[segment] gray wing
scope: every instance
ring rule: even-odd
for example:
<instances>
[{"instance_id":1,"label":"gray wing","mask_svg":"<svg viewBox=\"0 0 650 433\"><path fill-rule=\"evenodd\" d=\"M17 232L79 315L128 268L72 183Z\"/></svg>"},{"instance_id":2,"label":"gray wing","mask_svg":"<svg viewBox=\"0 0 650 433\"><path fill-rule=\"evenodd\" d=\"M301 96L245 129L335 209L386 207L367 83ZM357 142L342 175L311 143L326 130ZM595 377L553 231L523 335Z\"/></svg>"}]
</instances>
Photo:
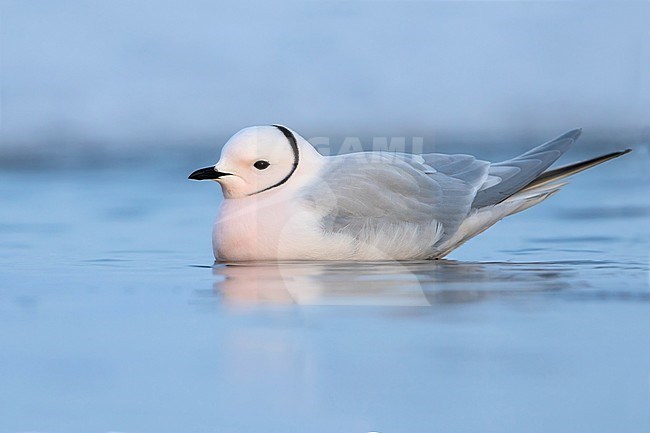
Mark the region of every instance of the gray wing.
<instances>
[{"instance_id":1,"label":"gray wing","mask_svg":"<svg viewBox=\"0 0 650 433\"><path fill-rule=\"evenodd\" d=\"M437 154L423 154L420 157L425 165L434 171L465 182L472 186L481 187L487 179L486 172L490 165L487 161L478 160L474 157L470 155L458 154L453 155L443 154Z\"/></svg>"},{"instance_id":2,"label":"gray wing","mask_svg":"<svg viewBox=\"0 0 650 433\"><path fill-rule=\"evenodd\" d=\"M479 208L499 203L525 187L539 176L563 154L580 135L582 129L574 129L555 139L541 145L513 159L493 164L490 166L487 180L477 193L471 208Z\"/></svg>"},{"instance_id":3,"label":"gray wing","mask_svg":"<svg viewBox=\"0 0 650 433\"><path fill-rule=\"evenodd\" d=\"M464 155L445 155L434 164L429 164L428 157L374 152L366 152L332 157L315 182L304 191L305 201L322 215L322 228L327 231L356 235L364 231L381 229L391 225L411 225L417 229L437 222L442 228L442 241L453 235L469 212L476 193L487 177L489 163Z\"/></svg>"}]
</instances>

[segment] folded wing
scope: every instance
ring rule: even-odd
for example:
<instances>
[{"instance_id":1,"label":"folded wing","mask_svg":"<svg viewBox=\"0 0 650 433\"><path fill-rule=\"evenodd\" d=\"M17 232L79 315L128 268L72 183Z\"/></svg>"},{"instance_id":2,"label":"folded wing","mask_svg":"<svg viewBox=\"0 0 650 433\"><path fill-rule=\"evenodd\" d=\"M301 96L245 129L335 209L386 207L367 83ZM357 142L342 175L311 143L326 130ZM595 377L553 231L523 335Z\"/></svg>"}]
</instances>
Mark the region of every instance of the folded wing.
<instances>
[{"instance_id":1,"label":"folded wing","mask_svg":"<svg viewBox=\"0 0 650 433\"><path fill-rule=\"evenodd\" d=\"M497 204L501 202L525 187L537 178L563 154L577 139L581 132L579 128L566 133L555 139L541 145L515 158L505 161L492 164L489 169L487 180L478 192L472 204L472 208L480 208Z\"/></svg>"},{"instance_id":2,"label":"folded wing","mask_svg":"<svg viewBox=\"0 0 650 433\"><path fill-rule=\"evenodd\" d=\"M316 182L305 191L306 202L322 214L322 228L327 231L355 236L366 233L377 233L389 231L400 233L406 229L425 234L431 232L432 225L437 226L437 236L429 245L442 241L453 235L469 212L476 194L488 175L489 163L464 155L415 156L374 152L335 156Z\"/></svg>"}]
</instances>

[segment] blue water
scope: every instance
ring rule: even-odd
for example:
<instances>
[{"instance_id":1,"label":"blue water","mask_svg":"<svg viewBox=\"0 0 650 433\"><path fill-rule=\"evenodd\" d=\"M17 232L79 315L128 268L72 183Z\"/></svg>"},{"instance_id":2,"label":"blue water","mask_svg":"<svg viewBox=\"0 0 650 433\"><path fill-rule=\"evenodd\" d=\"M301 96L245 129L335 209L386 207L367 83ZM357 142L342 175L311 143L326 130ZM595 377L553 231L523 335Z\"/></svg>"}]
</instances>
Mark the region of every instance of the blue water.
<instances>
[{"instance_id":1,"label":"blue water","mask_svg":"<svg viewBox=\"0 0 650 433\"><path fill-rule=\"evenodd\" d=\"M0 170L0 432L371 432L650 432L650 398L649 159L646 153L638 152L578 176L559 194L535 208L501 222L442 261L402 263L347 263L213 264L209 235L220 195L217 185L184 180L196 166L181 160L153 164L127 163L99 168Z\"/></svg>"}]
</instances>

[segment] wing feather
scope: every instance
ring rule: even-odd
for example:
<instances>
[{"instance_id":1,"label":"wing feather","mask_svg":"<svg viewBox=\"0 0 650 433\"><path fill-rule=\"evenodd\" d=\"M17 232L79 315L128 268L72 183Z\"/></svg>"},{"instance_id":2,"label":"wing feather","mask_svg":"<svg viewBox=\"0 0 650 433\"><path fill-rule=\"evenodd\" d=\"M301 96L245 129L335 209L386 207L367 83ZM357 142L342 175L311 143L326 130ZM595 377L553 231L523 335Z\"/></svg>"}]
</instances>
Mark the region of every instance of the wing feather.
<instances>
[{"instance_id":1,"label":"wing feather","mask_svg":"<svg viewBox=\"0 0 650 433\"><path fill-rule=\"evenodd\" d=\"M452 237L470 210L472 202L479 188L485 182L490 164L467 155L423 155L419 158L413 158L409 155L367 152L332 157L316 182L306 188L304 195L305 203L322 214L321 226L324 231L335 233L344 233L357 238L360 234L407 226L424 232L436 224L441 226L440 237L431 240L431 244Z\"/></svg>"},{"instance_id":2,"label":"wing feather","mask_svg":"<svg viewBox=\"0 0 650 433\"><path fill-rule=\"evenodd\" d=\"M555 139L541 145L513 159L497 163L491 165L488 175L487 182L478 192L471 207L478 208L498 204L523 188L539 176L562 155L579 136L581 132L579 128L566 133Z\"/></svg>"}]
</instances>

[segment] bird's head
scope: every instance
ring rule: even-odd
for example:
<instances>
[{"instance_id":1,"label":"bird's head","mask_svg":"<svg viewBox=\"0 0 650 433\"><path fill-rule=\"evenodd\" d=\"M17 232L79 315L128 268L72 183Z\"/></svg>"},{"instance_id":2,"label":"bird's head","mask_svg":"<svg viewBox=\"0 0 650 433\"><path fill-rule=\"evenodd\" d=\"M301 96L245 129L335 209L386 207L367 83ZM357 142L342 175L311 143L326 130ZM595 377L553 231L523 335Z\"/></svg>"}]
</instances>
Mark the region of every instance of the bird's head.
<instances>
[{"instance_id":1,"label":"bird's head","mask_svg":"<svg viewBox=\"0 0 650 433\"><path fill-rule=\"evenodd\" d=\"M279 125L270 126L256 126L243 129L230 138L223 148L220 159L215 166L207 167L194 171L188 178L195 180L213 180L221 183L225 198L239 198L254 195L280 187L289 181L296 171L304 153L300 151L306 143L312 152L316 152L304 139L287 128Z\"/></svg>"}]
</instances>

